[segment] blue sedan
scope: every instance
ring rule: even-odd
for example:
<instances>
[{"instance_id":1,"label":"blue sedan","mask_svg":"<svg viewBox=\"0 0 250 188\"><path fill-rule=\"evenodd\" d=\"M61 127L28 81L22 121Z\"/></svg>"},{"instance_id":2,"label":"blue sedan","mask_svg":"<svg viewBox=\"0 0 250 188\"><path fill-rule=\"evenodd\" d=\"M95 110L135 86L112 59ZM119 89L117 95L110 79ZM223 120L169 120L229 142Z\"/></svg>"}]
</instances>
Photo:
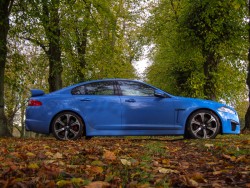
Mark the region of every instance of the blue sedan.
<instances>
[{"instance_id":1,"label":"blue sedan","mask_svg":"<svg viewBox=\"0 0 250 188\"><path fill-rule=\"evenodd\" d=\"M132 135L136 136L143 135L184 135L185 138L214 138L219 134L240 134L240 126L237 112L232 108L223 104L211 101L174 96L151 85L138 81L123 79L105 79L85 82L70 86L54 92L46 94L41 90L31 90L32 95L29 101L26 111L26 130L46 134L52 133L58 140L74 140L84 136L88 137L97 136L123 136Z\"/></svg>"}]
</instances>

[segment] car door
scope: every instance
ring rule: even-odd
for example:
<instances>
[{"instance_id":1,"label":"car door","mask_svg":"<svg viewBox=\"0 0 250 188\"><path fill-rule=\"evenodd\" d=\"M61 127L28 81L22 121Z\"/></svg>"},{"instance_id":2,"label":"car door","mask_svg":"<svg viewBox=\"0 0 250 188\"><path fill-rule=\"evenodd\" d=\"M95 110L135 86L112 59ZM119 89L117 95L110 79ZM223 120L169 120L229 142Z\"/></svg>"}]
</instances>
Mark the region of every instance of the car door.
<instances>
[{"instance_id":1,"label":"car door","mask_svg":"<svg viewBox=\"0 0 250 188\"><path fill-rule=\"evenodd\" d=\"M95 82L82 85L77 87L72 90L72 94L75 95L77 103L82 115L85 122L88 126L87 128L98 130L117 130L121 129L121 104L120 97L116 94L115 86L113 81L98 81L100 82Z\"/></svg>"},{"instance_id":2,"label":"car door","mask_svg":"<svg viewBox=\"0 0 250 188\"><path fill-rule=\"evenodd\" d=\"M169 97L155 97L154 93L156 89L150 86L140 82L130 81L121 81L117 81L121 92L122 116L122 121L123 129L128 130L164 130L175 129L175 114L172 99Z\"/></svg>"}]
</instances>

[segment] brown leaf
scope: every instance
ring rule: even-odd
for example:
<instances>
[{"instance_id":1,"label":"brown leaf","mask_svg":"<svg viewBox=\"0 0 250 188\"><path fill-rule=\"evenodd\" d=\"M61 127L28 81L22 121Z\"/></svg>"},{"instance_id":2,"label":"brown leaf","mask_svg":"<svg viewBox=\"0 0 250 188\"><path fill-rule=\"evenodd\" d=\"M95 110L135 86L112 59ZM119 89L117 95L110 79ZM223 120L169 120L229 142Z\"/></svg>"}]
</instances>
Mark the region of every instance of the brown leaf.
<instances>
[{"instance_id":1,"label":"brown leaf","mask_svg":"<svg viewBox=\"0 0 250 188\"><path fill-rule=\"evenodd\" d=\"M107 160L112 160L110 161L116 160L116 155L114 154L115 153L108 150L105 150L104 155L103 153L103 158Z\"/></svg>"},{"instance_id":2,"label":"brown leaf","mask_svg":"<svg viewBox=\"0 0 250 188\"><path fill-rule=\"evenodd\" d=\"M233 162L237 159L236 158L235 156L225 155L227 154L222 154L222 156L223 158L228 159Z\"/></svg>"},{"instance_id":3,"label":"brown leaf","mask_svg":"<svg viewBox=\"0 0 250 188\"><path fill-rule=\"evenodd\" d=\"M208 181L202 176L204 175L199 172L196 172L190 175L191 178L199 183L205 183Z\"/></svg>"},{"instance_id":4,"label":"brown leaf","mask_svg":"<svg viewBox=\"0 0 250 188\"><path fill-rule=\"evenodd\" d=\"M57 152L57 153L53 155L53 159L62 159L63 157L63 155L61 153Z\"/></svg>"},{"instance_id":5,"label":"brown leaf","mask_svg":"<svg viewBox=\"0 0 250 188\"><path fill-rule=\"evenodd\" d=\"M93 173L101 174L103 172L103 168L98 166L92 166L91 169L91 171L95 172Z\"/></svg>"},{"instance_id":6,"label":"brown leaf","mask_svg":"<svg viewBox=\"0 0 250 188\"><path fill-rule=\"evenodd\" d=\"M170 161L169 159L163 159L162 162L162 164L169 165Z\"/></svg>"},{"instance_id":7,"label":"brown leaf","mask_svg":"<svg viewBox=\"0 0 250 188\"><path fill-rule=\"evenodd\" d=\"M111 187L109 183L101 181L94 181L96 182L92 182L86 186L84 187L87 188L107 188Z\"/></svg>"},{"instance_id":8,"label":"brown leaf","mask_svg":"<svg viewBox=\"0 0 250 188\"><path fill-rule=\"evenodd\" d=\"M249 162L245 155L241 156L236 159L236 162L241 162L248 163Z\"/></svg>"},{"instance_id":9,"label":"brown leaf","mask_svg":"<svg viewBox=\"0 0 250 188\"><path fill-rule=\"evenodd\" d=\"M170 169L164 168L159 167L158 170L160 173L167 174L172 173L179 174L179 171Z\"/></svg>"}]
</instances>

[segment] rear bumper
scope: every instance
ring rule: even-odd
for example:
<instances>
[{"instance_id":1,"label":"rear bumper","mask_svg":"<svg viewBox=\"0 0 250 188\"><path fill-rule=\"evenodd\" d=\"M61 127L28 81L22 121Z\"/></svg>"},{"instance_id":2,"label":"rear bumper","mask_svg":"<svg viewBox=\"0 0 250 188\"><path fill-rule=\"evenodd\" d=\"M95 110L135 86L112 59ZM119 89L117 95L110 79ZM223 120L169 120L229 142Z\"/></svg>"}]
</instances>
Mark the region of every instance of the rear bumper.
<instances>
[{"instance_id":1,"label":"rear bumper","mask_svg":"<svg viewBox=\"0 0 250 188\"><path fill-rule=\"evenodd\" d=\"M25 127L27 131L32 131L38 133L45 134L49 134L50 132L49 127L46 123L46 122L34 120L28 119L26 119L25 122Z\"/></svg>"}]
</instances>

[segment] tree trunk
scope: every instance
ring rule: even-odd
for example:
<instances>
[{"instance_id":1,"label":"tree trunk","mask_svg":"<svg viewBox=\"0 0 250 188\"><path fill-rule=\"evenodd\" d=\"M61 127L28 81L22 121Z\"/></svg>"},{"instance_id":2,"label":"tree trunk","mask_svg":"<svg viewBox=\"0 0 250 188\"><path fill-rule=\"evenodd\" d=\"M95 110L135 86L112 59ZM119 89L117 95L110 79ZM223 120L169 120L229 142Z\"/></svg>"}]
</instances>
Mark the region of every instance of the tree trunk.
<instances>
[{"instance_id":1,"label":"tree trunk","mask_svg":"<svg viewBox=\"0 0 250 188\"><path fill-rule=\"evenodd\" d=\"M248 40L249 44L248 55L248 67L247 78L246 82L248 87L248 92L249 90L248 96L249 104L248 109L245 115L245 126L243 130L241 131L247 130L245 129L249 130L250 128L250 21L248 18ZM248 2L248 16L250 16L250 0Z\"/></svg>"},{"instance_id":2,"label":"tree trunk","mask_svg":"<svg viewBox=\"0 0 250 188\"><path fill-rule=\"evenodd\" d=\"M77 46L78 60L77 73L76 77L76 81L79 82L85 81L85 75L82 70L86 68L86 62L85 55L86 57L86 52L88 37L88 26L86 23L86 25L83 29L79 28L76 29L77 43L76 41ZM87 3L86 2L85 15L85 19L87 23L90 18L91 4Z\"/></svg>"},{"instance_id":3,"label":"tree trunk","mask_svg":"<svg viewBox=\"0 0 250 188\"><path fill-rule=\"evenodd\" d=\"M49 84L49 91L52 92L62 88L62 70L63 70L61 62L61 56L60 35L60 29L59 8L59 0L52 1L50 6L48 1L44 0L42 6L43 4L43 18L42 20L44 28L45 28L46 36L49 42L49 49L45 52L48 56L49 62L49 76L48 80Z\"/></svg>"},{"instance_id":4,"label":"tree trunk","mask_svg":"<svg viewBox=\"0 0 250 188\"><path fill-rule=\"evenodd\" d=\"M204 69L205 80L204 89L204 94L206 98L207 99L212 100L216 100L216 87L214 81L214 74L217 70L218 64L218 60L216 60L215 55L214 53L208 52L207 53L203 54L207 56L206 62L205 62L203 67Z\"/></svg>"},{"instance_id":5,"label":"tree trunk","mask_svg":"<svg viewBox=\"0 0 250 188\"><path fill-rule=\"evenodd\" d=\"M13 2L12 0L1 0L0 3L0 136L11 136L11 135L7 127L7 122L6 117L4 111L4 81L5 69L7 53L7 37L9 29L9 15L11 7L11 6Z\"/></svg>"},{"instance_id":6,"label":"tree trunk","mask_svg":"<svg viewBox=\"0 0 250 188\"><path fill-rule=\"evenodd\" d=\"M22 138L25 137L25 122L24 118L25 114L25 106L23 105L20 110L21 110L21 132L19 133L21 133L20 137Z\"/></svg>"}]
</instances>

